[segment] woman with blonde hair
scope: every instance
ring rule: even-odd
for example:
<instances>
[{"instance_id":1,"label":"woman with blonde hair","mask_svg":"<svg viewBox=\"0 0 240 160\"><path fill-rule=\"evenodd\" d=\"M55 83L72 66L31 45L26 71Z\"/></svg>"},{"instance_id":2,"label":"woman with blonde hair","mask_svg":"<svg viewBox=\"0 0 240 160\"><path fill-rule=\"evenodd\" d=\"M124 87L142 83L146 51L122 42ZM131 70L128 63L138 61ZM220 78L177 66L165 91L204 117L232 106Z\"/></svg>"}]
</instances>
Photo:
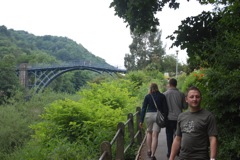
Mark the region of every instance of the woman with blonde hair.
<instances>
[{"instance_id":1,"label":"woman with blonde hair","mask_svg":"<svg viewBox=\"0 0 240 160\"><path fill-rule=\"evenodd\" d=\"M151 83L150 85L149 92L145 97L143 102L141 114L141 120L139 126L142 128L144 120L145 119L146 119L147 133L147 153L151 160L156 160L155 154L158 144L158 136L160 132L160 128L157 124L156 122L157 110L155 106L154 102L155 101L159 111L163 114L166 120L167 120L168 112L168 108L166 100L165 95L161 93L160 92L156 83Z\"/></svg>"}]
</instances>

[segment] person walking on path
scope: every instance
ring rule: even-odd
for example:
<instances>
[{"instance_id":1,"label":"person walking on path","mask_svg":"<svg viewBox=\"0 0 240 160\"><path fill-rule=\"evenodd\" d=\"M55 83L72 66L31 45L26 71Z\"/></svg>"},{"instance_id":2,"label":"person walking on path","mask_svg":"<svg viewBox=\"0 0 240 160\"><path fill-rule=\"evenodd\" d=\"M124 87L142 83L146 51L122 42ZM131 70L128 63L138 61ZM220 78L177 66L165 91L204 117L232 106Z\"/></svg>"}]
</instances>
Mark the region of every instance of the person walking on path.
<instances>
[{"instance_id":1,"label":"person walking on path","mask_svg":"<svg viewBox=\"0 0 240 160\"><path fill-rule=\"evenodd\" d=\"M178 159L179 160L215 160L217 153L217 128L216 121L214 115L210 112L206 110L201 108L200 104L202 99L200 90L196 87L193 86L188 89L186 96L186 101L189 106L189 111L181 113L178 118L176 136L173 141L171 154L169 160L174 160L179 152ZM209 153L209 146L210 148L210 156Z\"/></svg>"},{"instance_id":2,"label":"person walking on path","mask_svg":"<svg viewBox=\"0 0 240 160\"><path fill-rule=\"evenodd\" d=\"M149 92L145 97L143 102L141 114L141 120L139 124L139 127L142 128L143 126L144 118L146 119L147 133L146 144L147 142L147 153L151 160L156 160L155 154L158 144L158 136L160 132L160 128L157 124L156 122L157 110L154 104L153 100L154 99L156 103L159 110L160 112L164 114L165 118L167 118L168 113L168 109L166 99L164 95L165 94L160 93L158 86L156 83L151 83L150 87ZM152 98L153 95L153 99Z\"/></svg>"},{"instance_id":3,"label":"person walking on path","mask_svg":"<svg viewBox=\"0 0 240 160\"><path fill-rule=\"evenodd\" d=\"M187 108L187 104L185 100L185 95L176 88L177 86L177 80L173 78L171 78L168 83L168 87L167 91L163 93L166 97L167 102L168 106L168 120L166 124L166 136L168 152L167 153L167 157L169 158L171 153L171 149L177 125L177 120L178 116L182 111L183 109Z\"/></svg>"}]
</instances>

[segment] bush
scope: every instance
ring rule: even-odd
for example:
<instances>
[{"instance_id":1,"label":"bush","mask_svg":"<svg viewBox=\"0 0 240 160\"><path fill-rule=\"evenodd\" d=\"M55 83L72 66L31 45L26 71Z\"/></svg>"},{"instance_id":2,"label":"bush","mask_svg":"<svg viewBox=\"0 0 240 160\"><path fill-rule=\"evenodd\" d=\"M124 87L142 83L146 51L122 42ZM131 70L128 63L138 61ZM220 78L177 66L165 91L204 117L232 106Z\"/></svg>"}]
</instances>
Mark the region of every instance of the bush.
<instances>
[{"instance_id":1,"label":"bush","mask_svg":"<svg viewBox=\"0 0 240 160\"><path fill-rule=\"evenodd\" d=\"M4 159L14 152L19 152L16 150L21 150L22 146L24 146L31 138L32 133L33 135L33 130L28 127L32 124L38 123L42 120L40 116L44 111L44 107L48 105L57 99L62 99L62 97L70 97L70 95L64 94L59 94L47 91L49 92L40 93L32 97L26 102L23 95L21 92L17 92L13 97L9 98L5 104L1 105L1 110L0 114L1 118L0 129L1 130L0 134L1 138L0 143L0 159ZM73 95L73 99L77 99ZM9 159L15 159L14 157Z\"/></svg>"},{"instance_id":2,"label":"bush","mask_svg":"<svg viewBox=\"0 0 240 160\"><path fill-rule=\"evenodd\" d=\"M80 144L75 142L71 143L68 140L64 139L53 139L47 148L46 146L40 144L35 141L32 140L26 145L12 154L6 157L6 160L27 160L31 159L38 160L49 160L56 159L61 160L59 159L76 160L92 160L91 156L92 157L96 157L98 153L97 153L91 148L84 144Z\"/></svg>"},{"instance_id":3,"label":"bush","mask_svg":"<svg viewBox=\"0 0 240 160\"><path fill-rule=\"evenodd\" d=\"M178 76L177 81L177 87L180 91L184 91L182 89L184 84L187 77L186 73L183 72L183 73Z\"/></svg>"},{"instance_id":4,"label":"bush","mask_svg":"<svg viewBox=\"0 0 240 160\"><path fill-rule=\"evenodd\" d=\"M99 84L91 83L86 88L79 91L80 100L76 100L64 99L56 101L47 106L43 115L42 113L42 121L30 127L35 131L31 144L35 144L41 151L41 153L29 154L25 154L22 152L18 159L26 158L27 159L34 159L38 157L45 157L45 159L57 159L61 157L71 157L71 159L79 159L79 148L74 146L80 146L84 153L80 159L95 159L99 156L99 148L102 141L111 141L116 132L117 122L126 121L126 114L130 112L135 112L136 106L136 98L132 96L131 82L126 80L120 80L105 82ZM25 148L27 151L28 147Z\"/></svg>"},{"instance_id":5,"label":"bush","mask_svg":"<svg viewBox=\"0 0 240 160\"><path fill-rule=\"evenodd\" d=\"M218 125L219 137L219 149L218 153L219 159L225 160L226 159L235 160L240 159L240 140L239 136L240 132L240 114L239 116L240 107L239 109L240 103L240 91L239 93L240 88L238 82L239 77L240 78L240 70L229 70L224 67L220 67L213 70L208 70L207 75L209 79L208 84L208 103L209 105L208 110L212 111L216 116L217 121Z\"/></svg>"},{"instance_id":6,"label":"bush","mask_svg":"<svg viewBox=\"0 0 240 160\"><path fill-rule=\"evenodd\" d=\"M28 127L28 123L26 118L22 117L21 113L18 112L14 107L10 106L3 106L5 107L1 107L0 118L1 116L0 131L1 131L0 134L0 159L4 159L6 155L11 153L17 148L23 145L26 141L30 139L30 135L31 131Z\"/></svg>"}]
</instances>

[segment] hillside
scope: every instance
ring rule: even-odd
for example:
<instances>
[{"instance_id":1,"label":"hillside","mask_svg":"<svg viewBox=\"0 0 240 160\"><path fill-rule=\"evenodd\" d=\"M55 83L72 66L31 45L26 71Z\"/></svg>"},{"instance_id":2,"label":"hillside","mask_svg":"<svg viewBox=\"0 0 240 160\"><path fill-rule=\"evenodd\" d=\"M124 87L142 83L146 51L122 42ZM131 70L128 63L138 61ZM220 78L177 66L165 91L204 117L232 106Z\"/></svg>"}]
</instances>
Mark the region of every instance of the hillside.
<instances>
[{"instance_id":1,"label":"hillside","mask_svg":"<svg viewBox=\"0 0 240 160\"><path fill-rule=\"evenodd\" d=\"M9 29L5 26L0 26L0 56L1 60L5 55L13 55L16 59L16 63L28 63L32 64L41 63L56 63L76 61L89 61L93 64L99 64L105 66L114 67L105 62L105 60L95 55L90 52L80 44L78 44L74 41L66 37L60 37L48 35L42 36L36 36L25 31L18 31L11 29Z\"/></svg>"}]
</instances>

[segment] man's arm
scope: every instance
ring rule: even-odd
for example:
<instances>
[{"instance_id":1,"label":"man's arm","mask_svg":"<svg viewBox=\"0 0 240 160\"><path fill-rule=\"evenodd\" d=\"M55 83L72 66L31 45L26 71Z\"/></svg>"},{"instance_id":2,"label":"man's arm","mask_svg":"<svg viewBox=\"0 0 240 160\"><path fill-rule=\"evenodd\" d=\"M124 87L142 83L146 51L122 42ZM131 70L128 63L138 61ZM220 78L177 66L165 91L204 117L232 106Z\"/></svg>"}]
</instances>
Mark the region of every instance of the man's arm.
<instances>
[{"instance_id":1,"label":"man's arm","mask_svg":"<svg viewBox=\"0 0 240 160\"><path fill-rule=\"evenodd\" d=\"M181 142L181 138L183 137L178 136L177 135L174 139L171 150L171 154L169 160L174 160L174 159L178 153L180 148Z\"/></svg>"},{"instance_id":2,"label":"man's arm","mask_svg":"<svg viewBox=\"0 0 240 160\"><path fill-rule=\"evenodd\" d=\"M215 136L211 136L209 137L210 145L210 158L214 158L215 159L217 155L217 137Z\"/></svg>"}]
</instances>

